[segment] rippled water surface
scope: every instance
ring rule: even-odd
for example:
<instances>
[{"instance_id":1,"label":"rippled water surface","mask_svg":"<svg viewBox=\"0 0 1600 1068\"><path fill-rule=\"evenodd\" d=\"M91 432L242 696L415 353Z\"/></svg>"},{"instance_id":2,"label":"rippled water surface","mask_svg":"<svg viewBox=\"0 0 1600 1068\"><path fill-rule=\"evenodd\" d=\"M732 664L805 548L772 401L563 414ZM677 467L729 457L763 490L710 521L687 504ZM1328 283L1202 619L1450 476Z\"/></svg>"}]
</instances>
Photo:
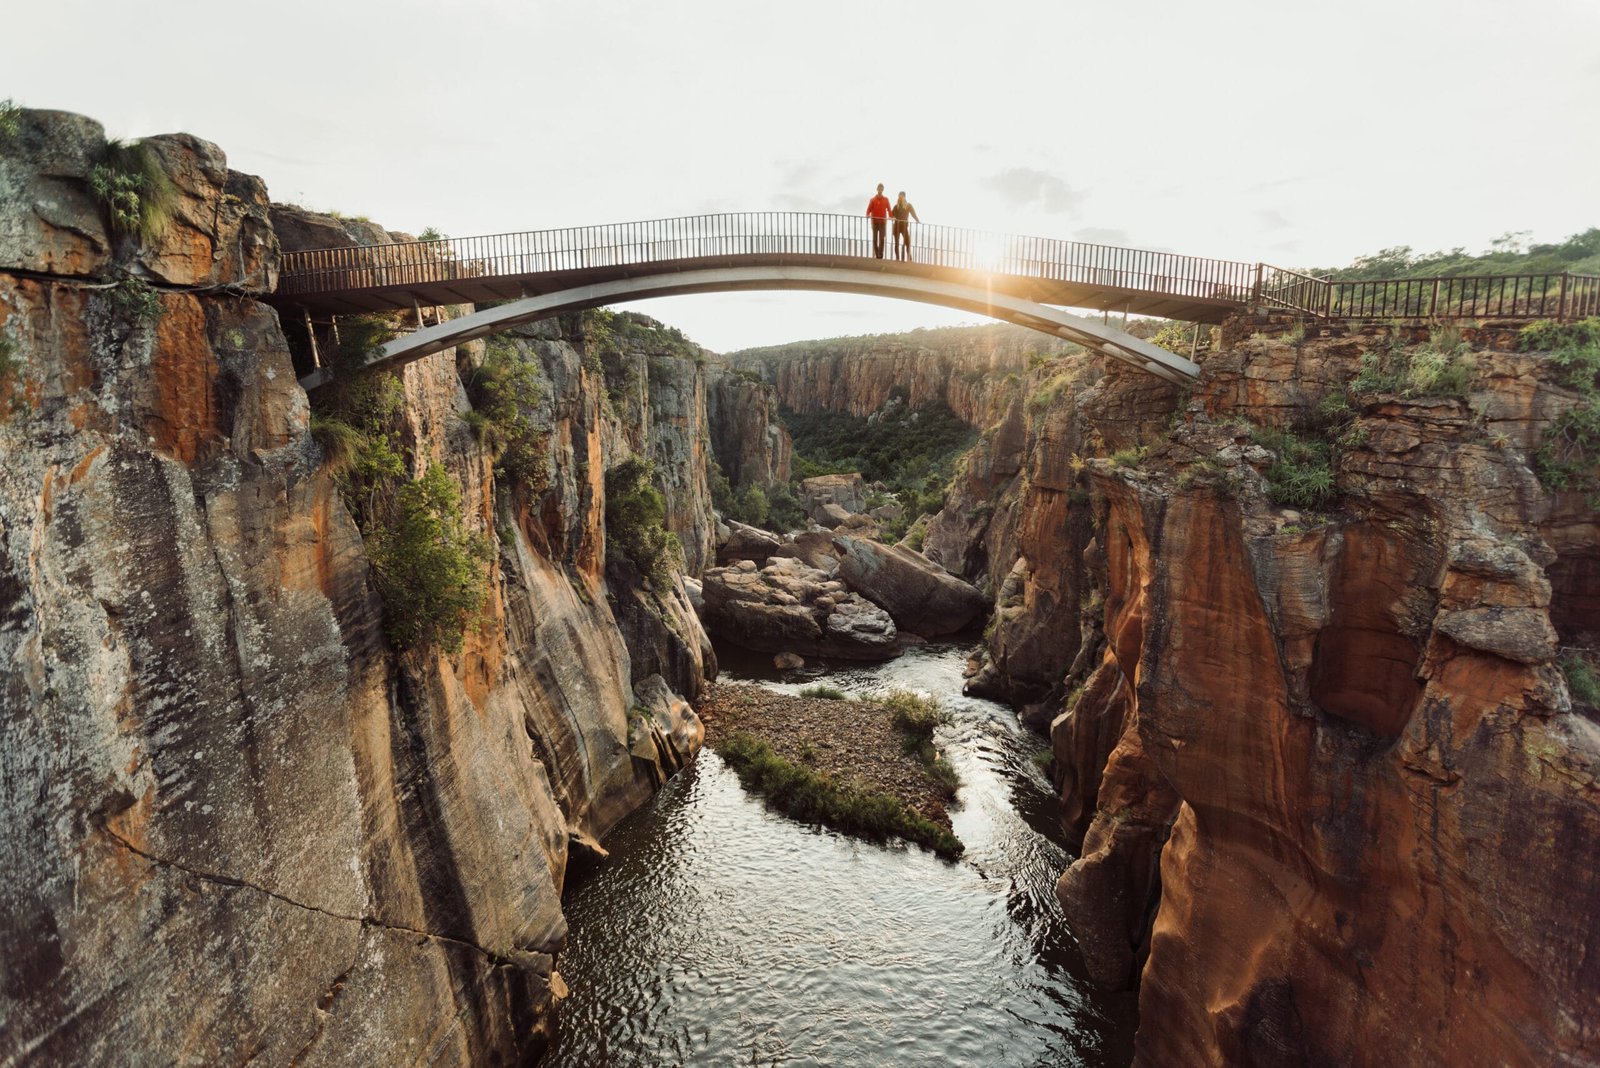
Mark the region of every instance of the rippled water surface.
<instances>
[{"instance_id":1,"label":"rippled water surface","mask_svg":"<svg viewBox=\"0 0 1600 1068\"><path fill-rule=\"evenodd\" d=\"M937 740L965 780L952 820L967 854L952 864L916 848L881 848L776 816L743 792L734 774L710 750L607 838L610 860L569 880L566 908L572 932L558 967L572 987L549 1065L1126 1065L1131 1058L1134 998L1096 990L1079 977L1078 959L1053 895L1054 882L1070 858L1059 842L1053 795L1032 756L1044 747L1005 707L959 695L965 648L929 645L885 665L830 669L827 681L855 694L905 687L937 694L955 716ZM753 680L791 692L802 684L778 682L764 661L727 651L722 680Z\"/></svg>"}]
</instances>

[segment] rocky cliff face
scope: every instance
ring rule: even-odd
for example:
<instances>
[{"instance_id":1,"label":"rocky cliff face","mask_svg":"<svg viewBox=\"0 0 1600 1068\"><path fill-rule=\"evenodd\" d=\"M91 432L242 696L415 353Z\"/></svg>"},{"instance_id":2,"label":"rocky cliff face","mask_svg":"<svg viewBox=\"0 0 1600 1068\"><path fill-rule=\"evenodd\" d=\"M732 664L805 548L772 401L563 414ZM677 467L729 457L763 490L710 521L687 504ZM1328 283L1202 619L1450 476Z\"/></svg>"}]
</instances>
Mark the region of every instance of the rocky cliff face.
<instances>
[{"instance_id":1,"label":"rocky cliff face","mask_svg":"<svg viewBox=\"0 0 1600 1068\"><path fill-rule=\"evenodd\" d=\"M949 507L928 536L973 567L999 543L1017 547L985 563L1007 577L990 656L1005 660L1010 637L1047 618L1080 635L1071 695L1051 731L1067 827L1085 840L1058 890L1092 971L1106 983L1141 981L1138 1063L1580 1064L1598 1056L1595 904L1600 885L1582 862L1600 840L1600 724L1573 704L1555 660L1558 641L1593 626L1595 515L1576 495L1544 492L1529 461L1549 421L1574 402L1540 357L1509 352L1510 330L1469 330L1460 384L1423 397L1380 388L1356 392L1331 428L1363 355L1386 344L1381 336L1330 336L1298 342L1254 334L1247 323L1230 328L1191 399L1167 397L1178 424L1167 430L1148 389L1109 381L1001 426L967 471L972 486L1019 481L1002 496L1011 534L962 537ZM1276 506L1266 494L1284 443L1250 424L1335 436L1337 497L1311 512ZM1067 448L1079 449L1080 480L1049 474ZM1081 632L1051 581L1084 609ZM1139 445L1114 461L1091 456Z\"/></svg>"},{"instance_id":2,"label":"rocky cliff face","mask_svg":"<svg viewBox=\"0 0 1600 1068\"><path fill-rule=\"evenodd\" d=\"M707 397L709 422L715 459L733 487L751 484L767 485L790 480L793 447L787 430L777 416L776 391L753 375L736 373L720 362L710 366Z\"/></svg>"},{"instance_id":3,"label":"rocky cliff face","mask_svg":"<svg viewBox=\"0 0 1600 1068\"><path fill-rule=\"evenodd\" d=\"M689 557L705 545L704 451L689 428L705 404L698 371L650 368L649 422L623 426L577 332L557 326L526 331L516 342L537 365L545 448L541 485L505 486L467 423L461 375L482 352L441 353L404 370L402 420L412 474L438 461L460 494L466 523L498 546L486 568L487 600L459 655L389 649L361 535L308 429L310 410L276 313L259 299L273 286L279 242L316 244L344 223L305 215L277 230L260 181L228 170L217 148L185 136L149 140L178 193L165 233L145 242L113 232L87 178L106 153L100 127L76 116L25 111L19 136L0 145L0 335L5 344L0 480L0 812L0 1060L107 1062L144 1052L188 1062L526 1061L541 1049L563 986L554 966L566 932L559 899L571 841L590 842L641 801L699 742L689 697L713 668L679 581L664 588L606 564L604 470L629 451L649 448L665 483L684 489L673 519Z\"/></svg>"},{"instance_id":4,"label":"rocky cliff face","mask_svg":"<svg viewBox=\"0 0 1600 1068\"><path fill-rule=\"evenodd\" d=\"M802 415L832 410L865 417L881 409L891 396L900 396L913 408L942 402L971 426L986 426L998 392L1008 388L1006 377L1026 373L1030 359L1067 352L1072 346L1035 331L996 323L988 326L915 331L897 335L842 338L743 351L727 357L734 367L751 370L776 387L779 402Z\"/></svg>"}]
</instances>

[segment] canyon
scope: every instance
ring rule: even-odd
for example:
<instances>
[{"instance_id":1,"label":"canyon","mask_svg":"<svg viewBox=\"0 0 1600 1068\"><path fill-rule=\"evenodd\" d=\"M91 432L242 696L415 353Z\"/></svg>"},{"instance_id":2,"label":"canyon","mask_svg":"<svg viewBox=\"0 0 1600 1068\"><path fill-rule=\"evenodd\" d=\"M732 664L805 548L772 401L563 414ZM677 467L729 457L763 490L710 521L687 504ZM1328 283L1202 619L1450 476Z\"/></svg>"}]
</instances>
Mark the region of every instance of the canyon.
<instances>
[{"instance_id":1,"label":"canyon","mask_svg":"<svg viewBox=\"0 0 1600 1068\"><path fill-rule=\"evenodd\" d=\"M549 1044L565 991L563 906L569 864L603 856L607 833L694 758L704 733L694 709L717 659L694 603L705 596L708 623L726 589L810 582L794 626L825 629L843 613L870 623L867 646L910 625L934 628L865 575L887 557L922 558L848 533L814 531L745 564L718 558L733 533L713 509L719 472L735 489L787 485L797 459L779 410L872 417L892 405L942 405L978 432L938 508L916 527L922 553L978 627L993 604L965 687L1010 704L1049 739L1062 823L1076 850L1056 892L1088 974L1108 988L1138 988L1137 1064L1589 1064L1600 1058L1600 712L1573 698L1562 650L1593 648L1600 604L1600 517L1580 491L1547 489L1535 474L1549 428L1584 401L1546 354L1524 351L1518 326L1493 321L1446 336L1420 328L1312 326L1282 316L1239 316L1211 333L1197 382L1186 389L1008 326L807 343L733 354L725 362L643 316L583 313L472 342L405 366L391 431L409 480L442 468L465 526L486 544L484 598L455 651L397 644L378 593L371 531L297 378L338 345L270 302L283 251L406 239L367 222L277 204L215 146L184 134L144 142L172 183L171 218L159 236L141 240L113 224L90 182L106 149L92 119L30 110L0 149L0 1063L115 1062L129 1050L157 1050L174 1061L535 1063ZM479 375L496 358L526 368L532 475L504 475L501 444L471 418ZM606 476L631 463L648 472L672 541L664 572L619 551ZM1273 499L1292 448L1323 449L1331 484L1311 505ZM1420 353L1460 373L1450 388L1417 390L1364 373L1378 351L1413 366ZM399 329L462 313L421 307ZM707 598L698 580L727 564L728 580Z\"/></svg>"}]
</instances>

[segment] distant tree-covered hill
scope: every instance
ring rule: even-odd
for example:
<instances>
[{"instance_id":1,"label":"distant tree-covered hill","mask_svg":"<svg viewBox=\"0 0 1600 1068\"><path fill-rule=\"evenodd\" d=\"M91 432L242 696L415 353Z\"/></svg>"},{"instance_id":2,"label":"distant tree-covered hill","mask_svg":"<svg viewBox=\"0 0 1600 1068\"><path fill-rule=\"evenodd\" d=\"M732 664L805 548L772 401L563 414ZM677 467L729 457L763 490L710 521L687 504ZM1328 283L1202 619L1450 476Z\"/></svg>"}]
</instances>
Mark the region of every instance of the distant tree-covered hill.
<instances>
[{"instance_id":1,"label":"distant tree-covered hill","mask_svg":"<svg viewBox=\"0 0 1600 1068\"><path fill-rule=\"evenodd\" d=\"M1600 228L1591 228L1555 244L1528 244L1525 233L1508 233L1492 242L1490 251L1472 255L1462 248L1418 254L1409 246L1397 246L1358 258L1346 267L1316 269L1307 273L1343 280L1389 279L1451 275L1570 273L1600 275Z\"/></svg>"}]
</instances>

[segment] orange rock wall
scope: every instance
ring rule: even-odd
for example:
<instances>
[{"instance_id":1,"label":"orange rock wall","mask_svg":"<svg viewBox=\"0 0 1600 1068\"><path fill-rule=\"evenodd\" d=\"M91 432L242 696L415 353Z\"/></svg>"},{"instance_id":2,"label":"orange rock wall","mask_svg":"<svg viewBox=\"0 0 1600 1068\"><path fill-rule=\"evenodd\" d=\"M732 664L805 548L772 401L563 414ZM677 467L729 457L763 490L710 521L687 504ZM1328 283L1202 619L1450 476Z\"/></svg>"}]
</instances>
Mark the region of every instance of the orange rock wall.
<instances>
[{"instance_id":1,"label":"orange rock wall","mask_svg":"<svg viewBox=\"0 0 1600 1068\"><path fill-rule=\"evenodd\" d=\"M1341 500L1322 517L1291 513L1264 498L1267 462L1232 418L1288 424L1311 414L1327 390L1348 381L1370 337L1326 337L1294 343L1241 331L1208 359L1193 401L1136 465L1091 462L1097 530L1089 552L1106 652L1051 732L1069 823L1086 833L1080 857L1062 877L1059 893L1092 972L1108 983L1140 982L1139 1064L1587 1064L1600 1057L1599 878L1584 860L1600 843L1600 729L1593 710L1575 709L1553 660L1575 608L1596 596L1588 567L1597 546L1592 514L1538 487L1526 449L1567 401L1538 356L1512 354L1486 329L1464 398L1367 397L1338 465Z\"/></svg>"}]
</instances>

